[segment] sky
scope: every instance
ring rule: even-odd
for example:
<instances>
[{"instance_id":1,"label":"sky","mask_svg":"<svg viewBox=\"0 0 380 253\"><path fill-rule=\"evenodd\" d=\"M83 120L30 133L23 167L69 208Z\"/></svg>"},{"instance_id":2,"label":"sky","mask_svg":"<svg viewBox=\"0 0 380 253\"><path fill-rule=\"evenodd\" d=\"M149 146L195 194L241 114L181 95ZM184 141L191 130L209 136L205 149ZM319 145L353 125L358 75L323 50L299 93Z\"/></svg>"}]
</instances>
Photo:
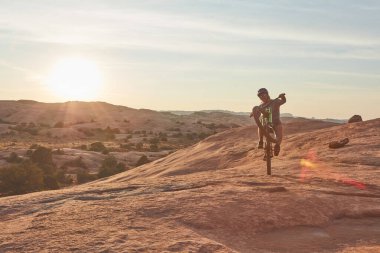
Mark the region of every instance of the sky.
<instances>
[{"instance_id":1,"label":"sky","mask_svg":"<svg viewBox=\"0 0 380 253\"><path fill-rule=\"evenodd\" d=\"M101 78L96 97L92 97L87 100L102 101L134 108L144 108L156 110L199 110L220 109L243 112L247 112L260 102L256 95L258 88L266 87L273 99L284 92L288 100L280 111L306 117L346 119L355 114L360 114L365 119L380 118L380 0L216 0L141 0L137 1L117 0L0 0L0 100L30 99L45 102L62 102L73 99L68 95L64 97L57 94L57 84L51 85L48 81L59 61L76 57L91 62Z\"/></svg>"}]
</instances>

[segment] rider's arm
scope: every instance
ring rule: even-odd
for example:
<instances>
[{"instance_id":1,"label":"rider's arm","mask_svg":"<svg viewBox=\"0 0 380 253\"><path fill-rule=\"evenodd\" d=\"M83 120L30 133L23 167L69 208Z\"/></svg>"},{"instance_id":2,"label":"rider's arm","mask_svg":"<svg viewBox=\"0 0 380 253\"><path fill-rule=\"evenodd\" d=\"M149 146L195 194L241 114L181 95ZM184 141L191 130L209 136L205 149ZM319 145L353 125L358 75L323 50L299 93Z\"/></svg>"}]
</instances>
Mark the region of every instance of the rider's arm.
<instances>
[{"instance_id":1,"label":"rider's arm","mask_svg":"<svg viewBox=\"0 0 380 253\"><path fill-rule=\"evenodd\" d=\"M261 114L259 107L260 106L255 106L255 108L254 106L250 115L250 117L253 117L254 115L255 118L260 116L260 112Z\"/></svg>"},{"instance_id":2,"label":"rider's arm","mask_svg":"<svg viewBox=\"0 0 380 253\"><path fill-rule=\"evenodd\" d=\"M280 97L278 104L281 105L285 104L286 102L286 98L284 93L283 93L279 95L279 99Z\"/></svg>"}]
</instances>

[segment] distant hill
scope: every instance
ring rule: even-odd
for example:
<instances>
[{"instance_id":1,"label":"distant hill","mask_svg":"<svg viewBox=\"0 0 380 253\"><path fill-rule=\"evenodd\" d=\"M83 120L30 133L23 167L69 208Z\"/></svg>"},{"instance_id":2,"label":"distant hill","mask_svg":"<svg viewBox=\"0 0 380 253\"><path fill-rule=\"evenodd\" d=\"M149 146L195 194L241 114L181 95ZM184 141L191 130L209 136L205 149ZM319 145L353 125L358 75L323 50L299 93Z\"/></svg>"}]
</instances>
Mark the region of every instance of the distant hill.
<instances>
[{"instance_id":1,"label":"distant hill","mask_svg":"<svg viewBox=\"0 0 380 253\"><path fill-rule=\"evenodd\" d=\"M208 113L219 112L228 114L239 115L248 115L251 113L249 112L237 112L226 110L209 110L191 111L186 111L175 110L171 111L161 111L164 112L168 112L172 113L176 115L188 115L192 114L196 112L203 112Z\"/></svg>"},{"instance_id":2,"label":"distant hill","mask_svg":"<svg viewBox=\"0 0 380 253\"><path fill-rule=\"evenodd\" d=\"M229 114L236 115L248 116L251 113L249 112L237 112L226 110L210 110L192 111L178 111L176 110L172 111L161 111L171 113L177 115L190 115L196 112L204 112L208 113L217 112L221 112ZM345 119L334 119L328 118L322 119L318 119L314 117L307 117L308 119L319 120L327 122L331 122L340 124L347 123L347 120ZM289 113L281 113L280 117L281 116L283 118L298 118L298 116L294 116L293 114Z\"/></svg>"},{"instance_id":3,"label":"distant hill","mask_svg":"<svg viewBox=\"0 0 380 253\"><path fill-rule=\"evenodd\" d=\"M200 134L207 136L231 128L250 125L254 122L248 116L228 113L221 111L210 111L192 112L186 115L180 115L169 112L162 112L145 109L137 109L101 102L85 102L73 101L62 103L44 103L28 100L22 100L16 101L4 100L0 102L0 134L8 134L17 135L21 131L25 133L29 133L35 136L51 136L72 138L76 139L81 138L87 138L92 135L89 131L98 131L95 129L115 129L115 133L125 134L138 131L147 131L153 134L168 132L178 132L177 135Z\"/></svg>"}]
</instances>

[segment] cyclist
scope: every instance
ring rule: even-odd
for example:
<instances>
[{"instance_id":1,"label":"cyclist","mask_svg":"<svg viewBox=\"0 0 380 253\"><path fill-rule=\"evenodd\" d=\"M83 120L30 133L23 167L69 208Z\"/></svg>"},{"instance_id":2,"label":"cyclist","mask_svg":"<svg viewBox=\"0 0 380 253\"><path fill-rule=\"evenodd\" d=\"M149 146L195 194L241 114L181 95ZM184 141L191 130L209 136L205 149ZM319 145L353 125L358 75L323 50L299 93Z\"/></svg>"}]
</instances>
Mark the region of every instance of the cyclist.
<instances>
[{"instance_id":1,"label":"cyclist","mask_svg":"<svg viewBox=\"0 0 380 253\"><path fill-rule=\"evenodd\" d=\"M258 90L257 95L262 102L259 106L255 106L252 110L250 117L254 116L257 121L260 116L262 111L266 111L270 114L269 118L275 132L277 141L274 147L274 156L278 156L280 149L281 141L282 143L283 131L282 126L280 118L280 106L284 104L286 101L285 93L281 93L277 99L271 99L268 92L267 88L262 88ZM258 129L259 141L257 148L262 149L263 147L263 134L259 127Z\"/></svg>"}]
</instances>

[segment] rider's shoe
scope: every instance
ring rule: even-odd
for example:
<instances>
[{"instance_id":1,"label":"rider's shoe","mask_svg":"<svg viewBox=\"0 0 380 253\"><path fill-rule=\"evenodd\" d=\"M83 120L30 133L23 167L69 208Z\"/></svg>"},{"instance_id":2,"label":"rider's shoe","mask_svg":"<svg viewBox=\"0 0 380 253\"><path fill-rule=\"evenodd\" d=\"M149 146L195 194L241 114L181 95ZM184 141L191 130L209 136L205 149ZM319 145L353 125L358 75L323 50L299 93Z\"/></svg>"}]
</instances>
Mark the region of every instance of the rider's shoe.
<instances>
[{"instance_id":1,"label":"rider's shoe","mask_svg":"<svg viewBox=\"0 0 380 253\"><path fill-rule=\"evenodd\" d=\"M280 151L280 145L278 144L277 143L274 147L274 155L277 156L279 155Z\"/></svg>"},{"instance_id":2,"label":"rider's shoe","mask_svg":"<svg viewBox=\"0 0 380 253\"><path fill-rule=\"evenodd\" d=\"M258 149L263 149L263 141L259 141L259 142L257 146Z\"/></svg>"}]
</instances>

